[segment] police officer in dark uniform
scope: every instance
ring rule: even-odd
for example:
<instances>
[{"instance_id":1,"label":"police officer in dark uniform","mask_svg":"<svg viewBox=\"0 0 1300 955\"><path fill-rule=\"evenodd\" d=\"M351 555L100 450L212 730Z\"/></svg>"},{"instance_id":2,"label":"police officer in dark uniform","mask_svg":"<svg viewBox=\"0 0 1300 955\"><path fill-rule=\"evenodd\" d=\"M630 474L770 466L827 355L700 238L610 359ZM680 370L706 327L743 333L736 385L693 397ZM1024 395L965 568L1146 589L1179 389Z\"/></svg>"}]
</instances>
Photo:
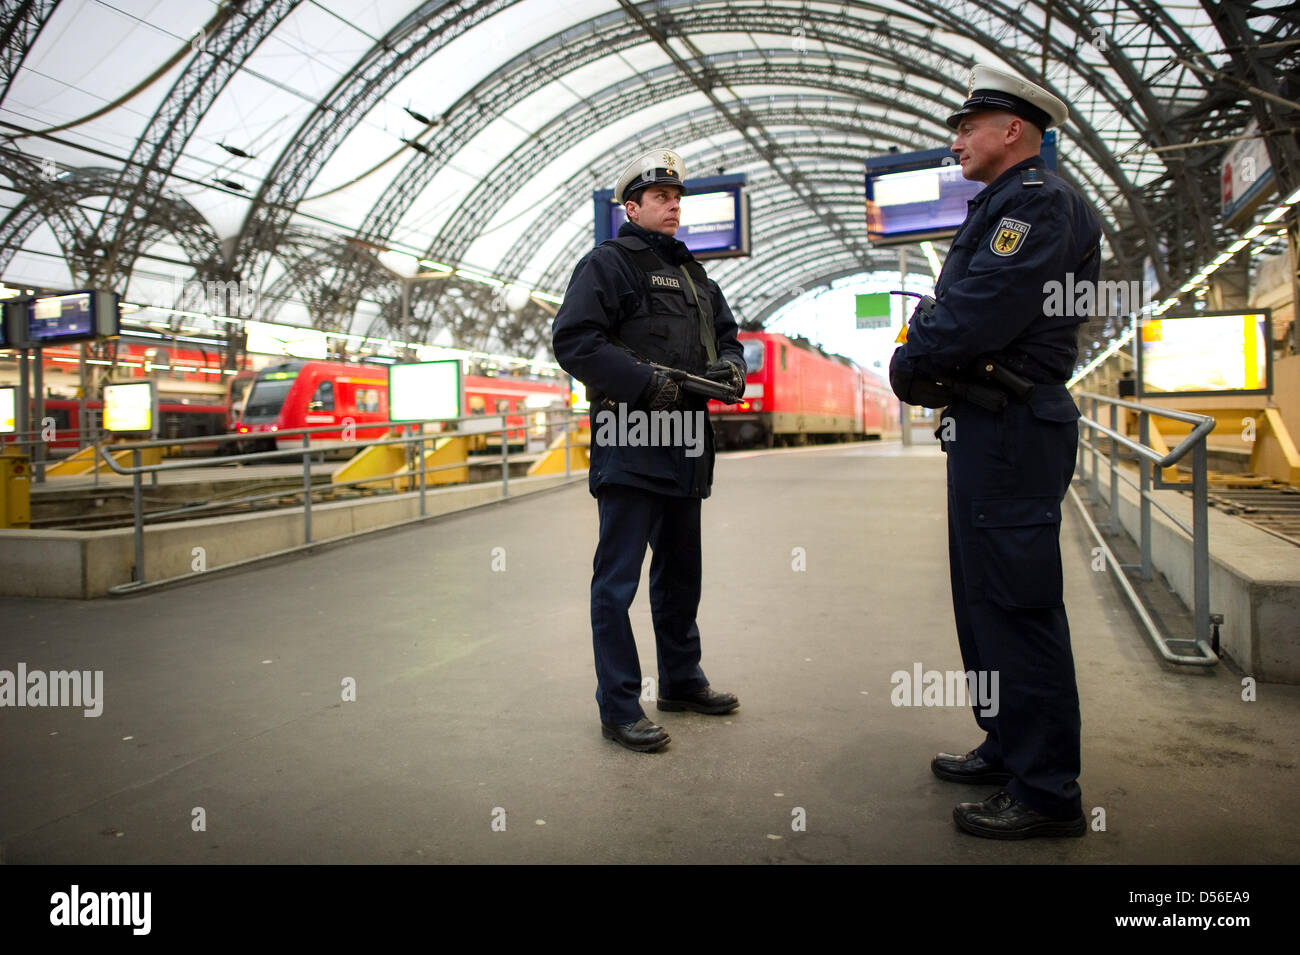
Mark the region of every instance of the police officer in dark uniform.
<instances>
[{"instance_id":1,"label":"police officer in dark uniform","mask_svg":"<svg viewBox=\"0 0 1300 955\"><path fill-rule=\"evenodd\" d=\"M958 804L953 819L962 831L993 839L1083 835L1086 829L1077 777L1080 772L1080 715L1063 591L1059 533L1062 502L1074 472L1079 412L1064 385L1077 361L1076 325L1087 316L1048 317L1044 305L1051 284L1073 275L1075 288L1097 280L1100 228L1094 213L1076 191L1047 169L1039 153L1043 132L1068 118L1067 105L1045 90L1008 73L982 66L974 68L968 100L946 121L957 133L953 146L965 178L985 183L951 245L930 306L918 308L890 365L891 382L902 401L932 407L947 405L939 432L947 456L950 571L958 639L967 673L999 673L997 707L972 704L984 741L965 755L940 753L931 768L940 779L1004 787L983 802Z\"/></svg>"},{"instance_id":2,"label":"police officer in dark uniform","mask_svg":"<svg viewBox=\"0 0 1300 955\"><path fill-rule=\"evenodd\" d=\"M636 751L656 751L671 740L663 728L647 719L640 704L641 670L628 612L638 587L647 544L651 547L650 598L658 655L658 710L725 714L739 707L737 696L712 690L700 666L701 649L696 617L701 591L700 501L710 493L715 453L706 397L691 392L653 364L725 383L727 399L738 402L744 390L745 367L734 318L719 289L675 234L679 226L684 165L672 149L655 149L631 162L616 182L615 201L625 204L628 217L617 237L599 245L578 262L553 325L553 348L559 364L587 386L592 418L590 489L598 503L599 533L591 589L591 617L598 688L596 694L604 737ZM601 423L653 413L665 421L674 415L680 441L652 443Z\"/></svg>"}]
</instances>

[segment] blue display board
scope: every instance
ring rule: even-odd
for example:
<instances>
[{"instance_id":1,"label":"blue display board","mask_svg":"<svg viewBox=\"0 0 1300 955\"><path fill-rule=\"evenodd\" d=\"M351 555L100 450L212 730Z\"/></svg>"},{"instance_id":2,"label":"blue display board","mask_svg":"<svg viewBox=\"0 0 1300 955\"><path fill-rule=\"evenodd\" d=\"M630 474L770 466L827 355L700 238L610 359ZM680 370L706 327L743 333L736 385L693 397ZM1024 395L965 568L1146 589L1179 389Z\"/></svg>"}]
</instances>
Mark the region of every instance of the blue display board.
<instances>
[{"instance_id":1,"label":"blue display board","mask_svg":"<svg viewBox=\"0 0 1300 955\"><path fill-rule=\"evenodd\" d=\"M918 152L886 154L866 160L866 212L869 238L874 245L885 246L951 237L966 217L967 203L986 187L984 183L965 179L954 154L947 147ZM1057 162L1056 134L1053 129L1045 134L1041 153L1050 169L1055 170Z\"/></svg>"},{"instance_id":2,"label":"blue display board","mask_svg":"<svg viewBox=\"0 0 1300 955\"><path fill-rule=\"evenodd\" d=\"M116 293L99 290L83 290L5 303L5 337L7 346L17 348L38 348L47 345L86 341L115 336L120 333L119 298Z\"/></svg>"},{"instance_id":3,"label":"blue display board","mask_svg":"<svg viewBox=\"0 0 1300 955\"><path fill-rule=\"evenodd\" d=\"M743 174L688 179L684 183L687 192L682 201L680 226L675 237L684 242L696 257L702 259L746 256L750 254L750 229L748 196L746 190L746 178ZM615 203L613 190L603 190L593 193L596 244L615 236L626 218L625 207Z\"/></svg>"}]
</instances>

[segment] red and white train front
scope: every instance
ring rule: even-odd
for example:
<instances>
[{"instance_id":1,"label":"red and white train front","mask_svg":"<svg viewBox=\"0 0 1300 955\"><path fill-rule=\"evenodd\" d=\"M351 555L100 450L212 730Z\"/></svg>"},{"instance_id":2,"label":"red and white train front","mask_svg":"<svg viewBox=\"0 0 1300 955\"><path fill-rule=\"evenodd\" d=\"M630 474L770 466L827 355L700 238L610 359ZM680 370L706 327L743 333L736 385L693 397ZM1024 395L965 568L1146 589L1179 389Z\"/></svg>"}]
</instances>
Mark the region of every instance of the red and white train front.
<instances>
[{"instance_id":1,"label":"red and white train front","mask_svg":"<svg viewBox=\"0 0 1300 955\"><path fill-rule=\"evenodd\" d=\"M807 341L767 332L740 332L747 369L746 388L743 400L734 406L710 401L709 409L720 446L803 444L810 439L822 441L879 437L898 432L898 403L886 381L844 357L825 353Z\"/></svg>"}]
</instances>

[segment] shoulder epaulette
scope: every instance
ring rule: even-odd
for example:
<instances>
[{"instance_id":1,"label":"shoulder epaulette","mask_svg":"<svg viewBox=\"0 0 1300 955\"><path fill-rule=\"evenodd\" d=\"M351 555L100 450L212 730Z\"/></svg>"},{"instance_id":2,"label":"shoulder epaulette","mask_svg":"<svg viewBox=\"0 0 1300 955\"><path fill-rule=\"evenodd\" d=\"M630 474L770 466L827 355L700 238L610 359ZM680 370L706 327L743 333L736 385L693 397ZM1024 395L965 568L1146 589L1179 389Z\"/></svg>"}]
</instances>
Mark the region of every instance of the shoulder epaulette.
<instances>
[{"instance_id":1,"label":"shoulder epaulette","mask_svg":"<svg viewBox=\"0 0 1300 955\"><path fill-rule=\"evenodd\" d=\"M1021 185L1027 187L1033 187L1045 185L1045 180L1042 169L1036 167L1029 167L1021 171Z\"/></svg>"}]
</instances>

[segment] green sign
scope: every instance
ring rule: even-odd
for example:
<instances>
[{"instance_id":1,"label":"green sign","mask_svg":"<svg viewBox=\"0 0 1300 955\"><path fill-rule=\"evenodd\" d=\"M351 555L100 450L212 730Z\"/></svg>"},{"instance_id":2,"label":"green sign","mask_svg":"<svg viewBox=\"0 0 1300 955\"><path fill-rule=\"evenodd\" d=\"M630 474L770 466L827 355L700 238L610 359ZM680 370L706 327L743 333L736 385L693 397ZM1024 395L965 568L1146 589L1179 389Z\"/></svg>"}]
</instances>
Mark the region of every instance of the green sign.
<instances>
[{"instance_id":1,"label":"green sign","mask_svg":"<svg viewBox=\"0 0 1300 955\"><path fill-rule=\"evenodd\" d=\"M863 329L888 328L891 323L891 295L887 293L856 294L856 307L857 329Z\"/></svg>"}]
</instances>

